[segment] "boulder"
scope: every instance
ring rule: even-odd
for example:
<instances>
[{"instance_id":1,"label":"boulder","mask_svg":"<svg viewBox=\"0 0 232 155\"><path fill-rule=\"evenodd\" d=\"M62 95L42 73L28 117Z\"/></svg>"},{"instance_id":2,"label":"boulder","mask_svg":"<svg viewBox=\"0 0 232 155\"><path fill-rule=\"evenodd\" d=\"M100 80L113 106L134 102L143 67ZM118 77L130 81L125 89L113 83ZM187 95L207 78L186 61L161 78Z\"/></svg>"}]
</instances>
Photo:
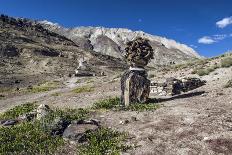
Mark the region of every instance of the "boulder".
<instances>
[{"instance_id":1,"label":"boulder","mask_svg":"<svg viewBox=\"0 0 232 155\"><path fill-rule=\"evenodd\" d=\"M98 130L100 126L98 122L94 120L86 121L82 121L84 120L80 121L74 122L67 127L64 131L63 136L64 139L67 140L74 142L78 142L81 143L86 141L86 135L88 132L92 132Z\"/></svg>"},{"instance_id":2,"label":"boulder","mask_svg":"<svg viewBox=\"0 0 232 155\"><path fill-rule=\"evenodd\" d=\"M42 120L40 119L45 118L45 116L47 116L51 111L50 107L48 105L42 104L40 105L39 105L36 111L37 113L37 117L36 115L37 120Z\"/></svg>"}]
</instances>

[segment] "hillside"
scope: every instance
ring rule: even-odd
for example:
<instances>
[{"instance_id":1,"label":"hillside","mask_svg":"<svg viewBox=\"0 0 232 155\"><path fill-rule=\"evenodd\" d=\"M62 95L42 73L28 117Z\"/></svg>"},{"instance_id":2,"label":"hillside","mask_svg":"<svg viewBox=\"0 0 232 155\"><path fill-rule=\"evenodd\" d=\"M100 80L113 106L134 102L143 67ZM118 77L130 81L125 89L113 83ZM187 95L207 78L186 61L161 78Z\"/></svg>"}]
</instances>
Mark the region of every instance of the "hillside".
<instances>
[{"instance_id":1,"label":"hillside","mask_svg":"<svg viewBox=\"0 0 232 155\"><path fill-rule=\"evenodd\" d=\"M45 29L41 25L36 22L32 20L20 18L14 18L3 15L1 15L0 20L0 74L1 82L0 87L7 86L19 86L24 83L29 86L31 82L32 83L47 79L47 80L54 77L60 77L67 76L74 73L74 70L78 67L79 59L84 57L91 71L96 72L94 73L99 74L102 70L101 68L104 67L103 69L107 73L107 68L113 68L118 67L124 68L126 64L119 59L93 52L92 50L84 50L80 48L76 43L65 37ZM112 72L112 69L108 70Z\"/></svg>"},{"instance_id":2,"label":"hillside","mask_svg":"<svg viewBox=\"0 0 232 155\"><path fill-rule=\"evenodd\" d=\"M92 49L97 52L107 55L122 59L124 54L124 50L126 42L133 40L137 37L141 37L149 39L151 45L155 51L154 59L150 62L149 66L154 67L158 65L168 65L171 63L180 63L187 60L197 58L202 58L196 51L184 44L179 43L173 40L162 37L151 35L147 33L140 31L132 31L128 29L118 28L91 27L83 27L69 28L65 28L57 24L52 23L47 21L41 21L42 26L51 31L65 36L73 41L83 49Z\"/></svg>"}]
</instances>

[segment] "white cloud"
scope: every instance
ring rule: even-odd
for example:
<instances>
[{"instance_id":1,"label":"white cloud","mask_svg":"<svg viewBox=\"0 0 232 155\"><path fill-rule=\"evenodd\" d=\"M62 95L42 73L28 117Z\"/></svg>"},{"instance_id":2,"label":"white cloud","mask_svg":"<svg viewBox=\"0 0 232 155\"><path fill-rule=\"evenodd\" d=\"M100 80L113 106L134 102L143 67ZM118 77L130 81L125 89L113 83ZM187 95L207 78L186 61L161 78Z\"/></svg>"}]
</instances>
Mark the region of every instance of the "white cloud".
<instances>
[{"instance_id":1,"label":"white cloud","mask_svg":"<svg viewBox=\"0 0 232 155\"><path fill-rule=\"evenodd\" d=\"M195 48L199 47L198 46L191 44L190 47Z\"/></svg>"},{"instance_id":2,"label":"white cloud","mask_svg":"<svg viewBox=\"0 0 232 155\"><path fill-rule=\"evenodd\" d=\"M222 40L226 38L227 38L227 34L215 34L217 35L213 35L213 39L216 40Z\"/></svg>"},{"instance_id":3,"label":"white cloud","mask_svg":"<svg viewBox=\"0 0 232 155\"><path fill-rule=\"evenodd\" d=\"M224 28L229 25L232 24L232 16L230 17L223 18L222 20L221 20L217 22L216 23L217 27L222 28Z\"/></svg>"},{"instance_id":4,"label":"white cloud","mask_svg":"<svg viewBox=\"0 0 232 155\"><path fill-rule=\"evenodd\" d=\"M208 36L204 36L204 37L198 39L198 43L207 44L212 44L216 42L217 41L212 38Z\"/></svg>"},{"instance_id":5,"label":"white cloud","mask_svg":"<svg viewBox=\"0 0 232 155\"><path fill-rule=\"evenodd\" d=\"M212 44L220 41L225 39L229 37L232 37L232 34L214 34L216 35L209 36L205 36L198 39L198 43L207 44Z\"/></svg>"}]
</instances>

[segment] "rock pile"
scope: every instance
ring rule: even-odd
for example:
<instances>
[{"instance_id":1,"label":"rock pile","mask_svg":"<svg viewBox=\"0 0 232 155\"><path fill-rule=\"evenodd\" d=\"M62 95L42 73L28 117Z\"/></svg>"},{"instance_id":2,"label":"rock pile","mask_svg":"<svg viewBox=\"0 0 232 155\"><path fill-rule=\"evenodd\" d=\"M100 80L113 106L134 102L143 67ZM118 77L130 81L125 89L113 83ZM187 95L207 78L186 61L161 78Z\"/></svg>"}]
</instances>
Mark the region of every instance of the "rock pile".
<instances>
[{"instance_id":1,"label":"rock pile","mask_svg":"<svg viewBox=\"0 0 232 155\"><path fill-rule=\"evenodd\" d=\"M121 92L122 90L121 99L121 103L123 106L127 106L131 104L139 103L143 103L147 102L149 96L150 90L150 81L147 77L147 73L145 69L144 68L153 57L153 50L149 43L147 39L139 38L136 39L127 43L127 47L125 49L126 54L125 57L130 66L130 69L123 74L121 80Z\"/></svg>"},{"instance_id":2,"label":"rock pile","mask_svg":"<svg viewBox=\"0 0 232 155\"><path fill-rule=\"evenodd\" d=\"M206 81L202 80L201 80L198 78L187 78L179 79L173 78L169 78L165 80L167 81L163 83L160 83L152 82L150 87L151 89L151 94L154 95L163 96L170 95L174 95L181 94L181 92L187 92L194 89L198 88L204 85L205 85Z\"/></svg>"},{"instance_id":3,"label":"rock pile","mask_svg":"<svg viewBox=\"0 0 232 155\"><path fill-rule=\"evenodd\" d=\"M132 41L130 41L126 44L125 53L126 51L125 57L127 61L131 66L142 67L146 66L151 59L153 59L153 50L147 39L144 39L139 37L139 38L136 39Z\"/></svg>"}]
</instances>

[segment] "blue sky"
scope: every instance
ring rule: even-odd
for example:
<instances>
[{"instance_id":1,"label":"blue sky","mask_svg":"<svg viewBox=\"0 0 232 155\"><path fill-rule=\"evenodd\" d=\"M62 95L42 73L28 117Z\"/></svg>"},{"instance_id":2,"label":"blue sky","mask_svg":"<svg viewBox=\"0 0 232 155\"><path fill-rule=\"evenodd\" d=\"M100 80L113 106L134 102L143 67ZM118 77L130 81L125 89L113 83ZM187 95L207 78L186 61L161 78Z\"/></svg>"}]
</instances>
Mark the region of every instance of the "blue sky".
<instances>
[{"instance_id":1,"label":"blue sky","mask_svg":"<svg viewBox=\"0 0 232 155\"><path fill-rule=\"evenodd\" d=\"M166 37L191 46L202 55L208 57L215 56L223 53L228 50L232 50L232 0L0 0L0 12L9 15L9 16L30 18L40 20L48 20L52 22L56 22L66 27L85 26L98 26L124 28L128 28L134 30L141 30L148 33L161 36Z\"/></svg>"}]
</instances>

